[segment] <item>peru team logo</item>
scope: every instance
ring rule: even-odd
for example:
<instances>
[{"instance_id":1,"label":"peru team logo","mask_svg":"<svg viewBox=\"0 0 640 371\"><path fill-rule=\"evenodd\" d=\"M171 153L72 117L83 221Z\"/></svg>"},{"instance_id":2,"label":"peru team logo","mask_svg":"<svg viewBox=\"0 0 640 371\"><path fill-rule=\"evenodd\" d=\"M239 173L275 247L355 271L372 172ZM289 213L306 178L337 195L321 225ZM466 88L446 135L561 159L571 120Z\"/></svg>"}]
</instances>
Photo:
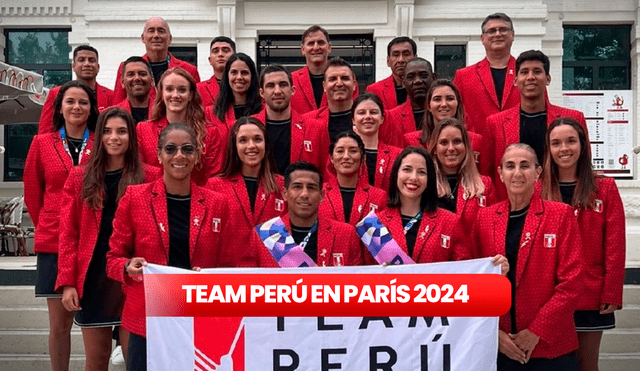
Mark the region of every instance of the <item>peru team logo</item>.
<instances>
[{"instance_id":1,"label":"peru team logo","mask_svg":"<svg viewBox=\"0 0 640 371\"><path fill-rule=\"evenodd\" d=\"M549 248L555 248L556 246L556 234L545 234L544 237L544 247Z\"/></svg>"},{"instance_id":2,"label":"peru team logo","mask_svg":"<svg viewBox=\"0 0 640 371\"><path fill-rule=\"evenodd\" d=\"M213 232L218 233L220 232L220 228L221 220L220 218L213 218L212 221L212 228Z\"/></svg>"},{"instance_id":3,"label":"peru team logo","mask_svg":"<svg viewBox=\"0 0 640 371\"><path fill-rule=\"evenodd\" d=\"M304 148L306 152L312 152L312 142L310 141L306 141L305 139L304 144Z\"/></svg>"},{"instance_id":4,"label":"peru team logo","mask_svg":"<svg viewBox=\"0 0 640 371\"><path fill-rule=\"evenodd\" d=\"M441 247L446 248L444 249L449 249L450 247L450 236L444 235L441 234Z\"/></svg>"},{"instance_id":5,"label":"peru team logo","mask_svg":"<svg viewBox=\"0 0 640 371\"><path fill-rule=\"evenodd\" d=\"M343 254L341 253L333 253L333 265L337 267L343 266Z\"/></svg>"},{"instance_id":6,"label":"peru team logo","mask_svg":"<svg viewBox=\"0 0 640 371\"><path fill-rule=\"evenodd\" d=\"M478 203L480 207L486 207L486 197L484 195L480 195L478 198Z\"/></svg>"},{"instance_id":7,"label":"peru team logo","mask_svg":"<svg viewBox=\"0 0 640 371\"><path fill-rule=\"evenodd\" d=\"M283 211L284 207L284 200L280 199L276 199L275 202L275 210L278 211Z\"/></svg>"},{"instance_id":8,"label":"peru team logo","mask_svg":"<svg viewBox=\"0 0 640 371\"><path fill-rule=\"evenodd\" d=\"M594 206L594 210L599 213L601 213L602 212L603 202L602 200L596 199L595 202Z\"/></svg>"}]
</instances>

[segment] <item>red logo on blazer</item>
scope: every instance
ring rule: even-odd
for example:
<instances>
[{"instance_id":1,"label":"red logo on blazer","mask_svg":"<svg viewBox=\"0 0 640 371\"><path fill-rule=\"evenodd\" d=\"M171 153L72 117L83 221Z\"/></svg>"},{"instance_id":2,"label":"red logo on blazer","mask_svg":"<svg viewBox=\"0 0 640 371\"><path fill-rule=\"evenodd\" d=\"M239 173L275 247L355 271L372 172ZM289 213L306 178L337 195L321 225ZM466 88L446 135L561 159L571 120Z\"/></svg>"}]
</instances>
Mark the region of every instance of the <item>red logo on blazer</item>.
<instances>
[{"instance_id":1,"label":"red logo on blazer","mask_svg":"<svg viewBox=\"0 0 640 371\"><path fill-rule=\"evenodd\" d=\"M594 206L594 210L599 213L601 213L602 212L603 202L602 200L596 199L595 202Z\"/></svg>"},{"instance_id":2,"label":"red logo on blazer","mask_svg":"<svg viewBox=\"0 0 640 371\"><path fill-rule=\"evenodd\" d=\"M544 237L544 247L549 248L555 248L556 246L556 234L545 234Z\"/></svg>"},{"instance_id":3,"label":"red logo on blazer","mask_svg":"<svg viewBox=\"0 0 640 371\"><path fill-rule=\"evenodd\" d=\"M446 248L444 249L449 249L450 247L450 236L444 235L441 234L441 247Z\"/></svg>"},{"instance_id":4,"label":"red logo on blazer","mask_svg":"<svg viewBox=\"0 0 640 371\"><path fill-rule=\"evenodd\" d=\"M342 266L343 266L343 254L341 253L333 253L333 265L337 267Z\"/></svg>"},{"instance_id":5,"label":"red logo on blazer","mask_svg":"<svg viewBox=\"0 0 640 371\"><path fill-rule=\"evenodd\" d=\"M213 232L219 233L220 232L220 228L221 220L220 218L213 218L212 221L212 228Z\"/></svg>"},{"instance_id":6,"label":"red logo on blazer","mask_svg":"<svg viewBox=\"0 0 640 371\"><path fill-rule=\"evenodd\" d=\"M275 199L275 210L278 211L283 211L284 201L284 200L279 199Z\"/></svg>"},{"instance_id":7,"label":"red logo on blazer","mask_svg":"<svg viewBox=\"0 0 640 371\"><path fill-rule=\"evenodd\" d=\"M305 139L304 144L304 148L306 152L312 152L312 142L310 141L306 141Z\"/></svg>"},{"instance_id":8,"label":"red logo on blazer","mask_svg":"<svg viewBox=\"0 0 640 371\"><path fill-rule=\"evenodd\" d=\"M484 195L480 195L478 198L478 203L480 207L486 207L486 197Z\"/></svg>"}]
</instances>

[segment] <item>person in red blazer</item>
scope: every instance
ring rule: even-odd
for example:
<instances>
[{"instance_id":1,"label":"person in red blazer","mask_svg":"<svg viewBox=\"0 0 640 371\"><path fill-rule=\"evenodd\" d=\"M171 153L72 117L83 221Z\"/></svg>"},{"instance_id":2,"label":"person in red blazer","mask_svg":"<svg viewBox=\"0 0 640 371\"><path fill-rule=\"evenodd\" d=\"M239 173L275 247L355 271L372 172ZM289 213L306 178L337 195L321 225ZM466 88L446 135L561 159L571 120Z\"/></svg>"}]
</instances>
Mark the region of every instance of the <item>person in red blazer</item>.
<instances>
[{"instance_id":1,"label":"person in red blazer","mask_svg":"<svg viewBox=\"0 0 640 371\"><path fill-rule=\"evenodd\" d=\"M515 76L515 59L511 54L511 47L514 40L514 30L511 18L503 13L494 13L485 18L481 27L482 32L481 40L486 52L485 58L475 64L457 70L453 80L455 85L459 88L468 118L467 123L467 130L483 134L486 120L491 115L517 106L520 101L520 93L514 84Z\"/></svg>"},{"instance_id":2,"label":"person in red blazer","mask_svg":"<svg viewBox=\"0 0 640 371\"><path fill-rule=\"evenodd\" d=\"M162 163L164 171L163 178L152 183L128 187L120 202L113 221L113 232L107 257L107 275L125 285L126 298L122 315L122 327L130 332L127 370L146 370L146 337L144 289L140 274L147 263L161 264L188 269L218 267L219 254L225 245L225 235L230 214L225 196L197 186L191 180L191 173L202 155L197 135L193 129L183 124L171 124L162 131L159 140L158 160Z\"/></svg>"},{"instance_id":3,"label":"person in red blazer","mask_svg":"<svg viewBox=\"0 0 640 371\"><path fill-rule=\"evenodd\" d=\"M301 161L309 162L320 168L325 163L328 156L324 149L328 147L328 136L326 130L305 124L302 116L292 109L290 104L291 98L295 91L292 84L291 74L281 65L273 64L262 69L260 80L260 95L265 103L264 109L257 114L253 116L265 125L273 146L277 172L282 175L290 163Z\"/></svg>"},{"instance_id":4,"label":"person in red blazer","mask_svg":"<svg viewBox=\"0 0 640 371\"><path fill-rule=\"evenodd\" d=\"M389 180L391 172L391 168L396 158L402 151L402 149L388 145L379 140L379 132L380 126L384 124L385 114L384 105L377 95L369 93L365 93L360 95L354 103L352 110L351 119L356 132L363 141L365 149L365 161L367 170L368 184L383 190L386 192L389 188Z\"/></svg>"},{"instance_id":5,"label":"person in red blazer","mask_svg":"<svg viewBox=\"0 0 640 371\"><path fill-rule=\"evenodd\" d=\"M292 236L296 244L301 245L308 256L319 266L350 266L361 265L363 261L359 238L351 225L330 219L319 213L319 206L324 196L322 175L318 169L312 164L304 162L296 162L289 166L284 175L284 186L283 195L288 206L288 213L281 218L287 230ZM254 229L252 246L258 253L260 267L280 267L276 261L260 239Z\"/></svg>"},{"instance_id":6,"label":"person in red blazer","mask_svg":"<svg viewBox=\"0 0 640 371\"><path fill-rule=\"evenodd\" d=\"M55 291L63 291L62 303L66 310L75 313L75 321L82 329L88 369L107 370L112 346L112 326L120 326L120 311L123 300L121 284L106 278L106 253L109 248L108 241L112 231L112 222L119 196L123 195L127 185L160 178L161 170L148 166L145 173L138 154L134 119L125 111L118 108L109 108L98 119L92 155L88 165L73 167L63 189L59 239L58 272ZM126 347L128 335L125 331L120 331L120 340Z\"/></svg>"},{"instance_id":7,"label":"person in red blazer","mask_svg":"<svg viewBox=\"0 0 640 371\"><path fill-rule=\"evenodd\" d=\"M493 179L498 200L505 200L507 196L506 187L498 182L499 178L498 167L504 151L509 144L521 142L526 143L533 147L540 162L543 158L544 144L544 136L550 123L560 117L568 117L577 121L587 131L586 121L582 112L553 105L549 102L546 96L546 87L550 82L551 78L549 74L550 65L548 57L539 51L530 50L522 53L518 58L516 64L516 71L517 77L515 82L520 91L521 99L520 105L491 116L487 120L485 135L485 143L491 171L490 175ZM522 120L526 120L527 131L521 132Z\"/></svg>"},{"instance_id":8,"label":"person in red blazer","mask_svg":"<svg viewBox=\"0 0 640 371\"><path fill-rule=\"evenodd\" d=\"M492 182L490 178L479 174L472 152L469 135L464 125L458 120L454 118L447 118L440 121L433 130L429 145L429 151L436 163L436 175L438 187L438 206L458 215L463 226L468 230L472 230L479 210L494 203ZM479 252L473 251L473 257L480 257Z\"/></svg>"},{"instance_id":9,"label":"person in red blazer","mask_svg":"<svg viewBox=\"0 0 640 371\"><path fill-rule=\"evenodd\" d=\"M46 297L49 314L50 331L49 336L49 353L53 369L67 369L69 364L70 350L70 333L74 314L65 310L61 301L60 294L55 291L55 283L58 267L58 237L60 232L59 223L63 187L72 168L77 165L86 164L89 160L93 144L93 133L98 115L97 103L91 89L82 82L74 80L64 84L54 102L53 132L34 136L26 159L23 179L24 187L24 200L35 227L35 236L34 247L37 257L36 297Z\"/></svg>"},{"instance_id":10,"label":"person in red blazer","mask_svg":"<svg viewBox=\"0 0 640 371\"><path fill-rule=\"evenodd\" d=\"M603 330L615 327L614 312L622 307L626 244L625 239L625 218L623 204L614 179L595 175L592 169L588 140L583 127L571 118L558 118L549 126L546 137L546 150L542 194L543 198L563 202L573 207L578 216L578 223L583 243L581 257L584 264L585 274L581 284L584 289L578 300L577 310L574 316L578 337L578 359L581 371L597 371L600 344Z\"/></svg>"},{"instance_id":11,"label":"person in red blazer","mask_svg":"<svg viewBox=\"0 0 640 371\"><path fill-rule=\"evenodd\" d=\"M259 94L260 87L258 81L258 75L255 64L249 56L243 53L239 53L231 56L226 64L218 95L213 106L206 108L207 118L216 126L221 127L220 131L230 129L237 119L258 113L262 108L262 103Z\"/></svg>"},{"instance_id":12,"label":"person in red blazer","mask_svg":"<svg viewBox=\"0 0 640 371\"><path fill-rule=\"evenodd\" d=\"M141 38L142 43L145 45L146 53L141 57L152 65L153 69L154 81L159 81L161 76L166 70L179 67L188 72L197 83L200 82L200 77L196 66L194 66L171 55L168 50L172 37L168 23L164 19L157 17L153 17L146 21ZM121 84L122 76L122 63L118 66L114 89L113 102L120 102L126 98L126 93ZM155 96L155 87L152 87L152 96Z\"/></svg>"},{"instance_id":13,"label":"person in red blazer","mask_svg":"<svg viewBox=\"0 0 640 371\"><path fill-rule=\"evenodd\" d=\"M133 56L124 61L122 66L123 70L122 84L126 92L127 96L124 100L114 106L124 109L132 115L136 124L142 121L146 121L151 119L155 96L152 97L150 93L153 85L153 75L149 63L141 57Z\"/></svg>"},{"instance_id":14,"label":"person in red blazer","mask_svg":"<svg viewBox=\"0 0 640 371\"><path fill-rule=\"evenodd\" d=\"M426 117L425 124L421 130L410 132L404 135L405 146L421 146L427 149L435 126L442 120L449 118L454 118L464 123L466 117L460 94L456 86L450 80L444 79L438 79L432 83L427 95L427 109L425 113ZM490 174L488 161L489 159L482 135L469 131L465 123L470 140L471 148L473 152L473 158L481 174L486 175Z\"/></svg>"},{"instance_id":15,"label":"person in red blazer","mask_svg":"<svg viewBox=\"0 0 640 371\"><path fill-rule=\"evenodd\" d=\"M324 186L325 196L320 205L319 214L333 220L344 222L354 226L372 210L383 210L387 200L386 192L368 184L365 161L365 149L364 144L358 135L351 131L340 133L330 146L331 160L327 170L327 176L328 180Z\"/></svg>"},{"instance_id":16,"label":"person in red blazer","mask_svg":"<svg viewBox=\"0 0 640 371\"><path fill-rule=\"evenodd\" d=\"M94 48L88 45L80 45L74 49L72 68L76 76L77 81L82 81L92 90L97 102L98 111L101 112L107 108L114 104L113 93L110 89L102 86L95 81L100 68L98 60L98 51ZM53 132L54 102L60 90L60 85L51 89L46 99L41 112L39 122L38 133L43 134Z\"/></svg>"},{"instance_id":17,"label":"person in red blazer","mask_svg":"<svg viewBox=\"0 0 640 371\"><path fill-rule=\"evenodd\" d=\"M403 84L407 92L407 101L386 113L385 125L380 128L380 137L386 143L398 147L404 148L404 135L413 132L422 128L426 125L426 110L428 106L427 94L432 83L436 78L431 63L423 58L415 58L407 63Z\"/></svg>"},{"instance_id":18,"label":"person in red blazer","mask_svg":"<svg viewBox=\"0 0 640 371\"><path fill-rule=\"evenodd\" d=\"M541 199L534 185L541 172L535 153L528 144L516 143L507 147L500 166L500 175L508 190L508 200L479 211L474 229L474 239L483 257L504 253L509 261L508 277L512 287L512 309L500 318L498 370L577 370L576 350L578 345L573 319L573 313L581 293L583 279L581 239L574 210L564 204Z\"/></svg>"},{"instance_id":19,"label":"person in red blazer","mask_svg":"<svg viewBox=\"0 0 640 371\"><path fill-rule=\"evenodd\" d=\"M203 148L204 154L201 162L195 169L192 179L199 185L204 185L210 175L219 173L221 168L224 148L224 140L217 127L207 124L199 95L196 89L196 81L184 70L178 67L166 71L158 83L159 90L154 105L152 120L139 123L136 128L140 153L143 163L161 168L157 158L158 144L158 137L161 131L171 123L183 123L192 128L197 134L199 147Z\"/></svg>"},{"instance_id":20,"label":"person in red blazer","mask_svg":"<svg viewBox=\"0 0 640 371\"><path fill-rule=\"evenodd\" d=\"M233 236L229 236L230 246L234 248L225 249L220 258L219 265L225 267L254 267L259 265L256 259L255 251L251 251L251 235L255 226L275 217L286 214L286 205L281 193L284 181L282 176L276 174L271 143L264 124L255 118L242 117L238 120L231 129L227 145L225 160L222 173L217 177L210 178L207 184L207 188L226 195L229 204L230 214L234 216L228 220L228 229L234 231Z\"/></svg>"},{"instance_id":21,"label":"person in red blazer","mask_svg":"<svg viewBox=\"0 0 640 371\"><path fill-rule=\"evenodd\" d=\"M213 39L210 44L210 55L208 58L209 62L213 69L214 74L209 80L203 81L197 84L197 89L201 96L202 100L202 104L205 108L215 103L220 88L219 86L223 78L225 67L227 62L232 55L236 53L236 45L234 41L228 37L224 36L218 36Z\"/></svg>"},{"instance_id":22,"label":"person in red blazer","mask_svg":"<svg viewBox=\"0 0 640 371\"><path fill-rule=\"evenodd\" d=\"M462 230L456 215L446 210L437 207L437 186L434 162L426 150L419 147L409 147L404 149L394 162L391 175L387 208L376 213L381 221L387 228L395 241L415 263L427 263L471 259L471 252L462 241ZM365 264L378 264L370 253L365 253Z\"/></svg>"},{"instance_id":23,"label":"person in red blazer","mask_svg":"<svg viewBox=\"0 0 640 371\"><path fill-rule=\"evenodd\" d=\"M417 54L417 45L411 38L404 36L400 36L391 40L387 46L387 66L392 69L392 74L386 78L370 85L366 89L367 92L373 93L380 97L387 110L392 109L405 102L407 98L406 90L403 85L403 80L407 62L414 58Z\"/></svg>"}]
</instances>

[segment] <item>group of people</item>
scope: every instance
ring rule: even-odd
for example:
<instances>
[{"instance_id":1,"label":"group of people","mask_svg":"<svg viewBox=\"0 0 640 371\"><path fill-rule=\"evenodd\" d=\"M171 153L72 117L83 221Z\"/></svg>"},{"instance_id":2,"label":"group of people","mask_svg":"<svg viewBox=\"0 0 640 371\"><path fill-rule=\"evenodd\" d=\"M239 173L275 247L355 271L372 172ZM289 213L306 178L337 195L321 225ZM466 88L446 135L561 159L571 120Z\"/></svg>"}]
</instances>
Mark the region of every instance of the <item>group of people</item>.
<instances>
[{"instance_id":1,"label":"group of people","mask_svg":"<svg viewBox=\"0 0 640 371\"><path fill-rule=\"evenodd\" d=\"M392 74L358 94L357 81L349 62L329 57L331 46L328 31L313 25L303 34L301 48L307 66L291 73L281 65L266 65L259 74L250 56L237 52L234 41L221 35L211 42L209 61L215 71L211 79L200 83L196 68L168 53L171 35L168 23L157 17L147 21L141 37L147 52L143 57L132 57L121 63L114 92L97 84L98 52L90 46L78 46L72 56L77 79L51 90L24 167L25 201L34 222L38 272L36 295L48 298L52 370L68 370L72 321L82 327L87 370L107 370L111 346L112 326L122 324L119 334L129 370L146 370L146 333L142 269L148 262L184 268L340 266L390 263L380 258L379 249L395 249L417 264L490 257L512 283L512 307L500 320L498 370L596 370L602 330L614 327L613 311L622 308L625 244L624 210L614 180L594 174L585 119L580 112L552 105L548 100L549 60L541 51L526 51L516 59L510 53L515 32L510 17L500 12L487 17L481 27L486 59L458 71L453 81L437 78L429 61L417 56L416 42L406 36L393 39L387 47L387 62ZM378 247L357 225L376 225L376 233L389 234L394 243Z\"/></svg>"}]
</instances>

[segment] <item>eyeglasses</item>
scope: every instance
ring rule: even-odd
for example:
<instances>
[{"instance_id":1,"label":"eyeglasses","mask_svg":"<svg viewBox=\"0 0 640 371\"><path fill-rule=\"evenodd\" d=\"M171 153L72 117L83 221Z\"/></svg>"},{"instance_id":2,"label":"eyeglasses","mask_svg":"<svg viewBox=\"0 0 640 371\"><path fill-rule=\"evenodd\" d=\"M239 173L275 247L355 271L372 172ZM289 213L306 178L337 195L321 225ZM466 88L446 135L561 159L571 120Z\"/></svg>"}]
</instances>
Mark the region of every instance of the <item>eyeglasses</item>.
<instances>
[{"instance_id":1,"label":"eyeglasses","mask_svg":"<svg viewBox=\"0 0 640 371\"><path fill-rule=\"evenodd\" d=\"M485 34L489 35L493 35L497 33L504 35L508 33L510 31L512 31L511 28L505 27L502 27L498 28L490 28L485 30L484 33Z\"/></svg>"},{"instance_id":2,"label":"eyeglasses","mask_svg":"<svg viewBox=\"0 0 640 371\"><path fill-rule=\"evenodd\" d=\"M163 148L164 152L168 155L175 155L179 149L184 155L185 155L189 156L194 154L196 150L196 147L192 144L189 143L178 146L174 144L166 144Z\"/></svg>"}]
</instances>

